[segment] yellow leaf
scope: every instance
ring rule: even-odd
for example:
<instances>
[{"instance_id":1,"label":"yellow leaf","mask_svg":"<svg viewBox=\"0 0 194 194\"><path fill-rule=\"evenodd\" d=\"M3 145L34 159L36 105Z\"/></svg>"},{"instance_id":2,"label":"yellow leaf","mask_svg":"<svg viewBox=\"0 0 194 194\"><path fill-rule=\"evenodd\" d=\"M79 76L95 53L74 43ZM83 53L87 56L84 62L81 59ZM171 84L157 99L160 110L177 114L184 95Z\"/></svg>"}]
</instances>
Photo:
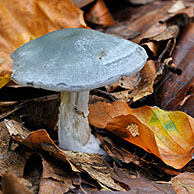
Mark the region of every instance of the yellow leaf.
<instances>
[{"instance_id":1,"label":"yellow leaf","mask_svg":"<svg viewBox=\"0 0 194 194\"><path fill-rule=\"evenodd\" d=\"M111 131L115 134L132 143L140 147L149 152L153 153L167 164L175 168L179 169L185 166L192 158L194 143L194 119L186 114L182 112L178 111L165 111L155 107L144 106L133 110L129 108L125 102L120 101L116 101L111 104L99 102L95 104L90 106L89 123L97 127L104 128Z\"/></svg>"},{"instance_id":2,"label":"yellow leaf","mask_svg":"<svg viewBox=\"0 0 194 194\"><path fill-rule=\"evenodd\" d=\"M0 88L1 88L7 84L10 80L10 74L5 74L4 76L0 76Z\"/></svg>"}]
</instances>

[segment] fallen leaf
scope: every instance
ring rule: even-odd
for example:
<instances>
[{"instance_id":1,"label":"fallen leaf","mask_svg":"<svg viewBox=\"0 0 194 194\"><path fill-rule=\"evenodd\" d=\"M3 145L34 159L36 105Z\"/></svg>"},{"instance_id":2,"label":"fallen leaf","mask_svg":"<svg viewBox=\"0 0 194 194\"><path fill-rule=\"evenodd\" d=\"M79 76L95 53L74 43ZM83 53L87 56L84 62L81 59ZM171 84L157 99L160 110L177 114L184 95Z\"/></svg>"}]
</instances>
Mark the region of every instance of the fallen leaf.
<instances>
[{"instance_id":1,"label":"fallen leaf","mask_svg":"<svg viewBox=\"0 0 194 194\"><path fill-rule=\"evenodd\" d=\"M71 0L80 8L81 8L89 4L95 0Z\"/></svg>"},{"instance_id":2,"label":"fallen leaf","mask_svg":"<svg viewBox=\"0 0 194 194\"><path fill-rule=\"evenodd\" d=\"M55 180L56 179L49 178L47 179L45 179L41 180L40 187L40 189L38 193L41 194L54 194L52 193L59 194L66 193L68 191L68 187L71 185L65 185L63 182Z\"/></svg>"},{"instance_id":3,"label":"fallen leaf","mask_svg":"<svg viewBox=\"0 0 194 194\"><path fill-rule=\"evenodd\" d=\"M47 130L41 129L40 130L34 131L29 134L26 138L21 141L22 144L32 149L40 149L42 148L41 144L44 143L49 143L54 144L54 143L46 131ZM16 135L19 136L21 135ZM17 137L16 138L17 140Z\"/></svg>"},{"instance_id":4,"label":"fallen leaf","mask_svg":"<svg viewBox=\"0 0 194 194\"><path fill-rule=\"evenodd\" d=\"M138 43L143 39L145 38L147 39L148 38L160 36L160 34L166 33L170 35L169 32L173 30L167 28L174 25L178 25L180 27L186 26L189 23L193 23L190 21L193 16L193 6L191 5L184 9L179 11L172 14L166 14L168 10L173 4L173 2L165 2L161 1L159 2L161 3L157 4L151 6L154 7L151 11L146 13L145 17L148 17L147 20L149 27L145 27L141 29L140 29L142 33L139 36L132 40ZM129 26L129 29L133 29L142 27L141 25L146 25L146 23L142 24L141 22L140 26L135 27L135 23L139 21L137 19L133 24L132 26ZM142 20L146 18L142 17L142 19L139 15L139 20ZM154 16L156 17L151 19L153 20L150 19L151 15L154 17ZM165 39L164 35L162 39ZM159 11L158 12L158 13L155 12Z\"/></svg>"},{"instance_id":5,"label":"fallen leaf","mask_svg":"<svg viewBox=\"0 0 194 194\"><path fill-rule=\"evenodd\" d=\"M0 88L1 88L7 84L10 80L10 73L12 70L12 61L9 56L10 52L5 49L0 47ZM0 41L1 43L1 38Z\"/></svg>"},{"instance_id":6,"label":"fallen leaf","mask_svg":"<svg viewBox=\"0 0 194 194\"><path fill-rule=\"evenodd\" d=\"M106 5L103 0L97 0L90 10L86 15L85 17L86 21L92 23L104 26L112 26L116 23L115 22L107 7L106 6Z\"/></svg>"},{"instance_id":7,"label":"fallen leaf","mask_svg":"<svg viewBox=\"0 0 194 194\"><path fill-rule=\"evenodd\" d=\"M173 187L177 194L193 194L194 192L194 173L185 172L183 173L182 173L175 177L171 180Z\"/></svg>"},{"instance_id":8,"label":"fallen leaf","mask_svg":"<svg viewBox=\"0 0 194 194\"><path fill-rule=\"evenodd\" d=\"M30 131L28 129L24 128L22 124L14 120L6 120L5 118L4 123L6 127L8 132L9 132L10 136L15 135L15 136L19 134L21 136L24 138L28 136L30 133Z\"/></svg>"},{"instance_id":9,"label":"fallen leaf","mask_svg":"<svg viewBox=\"0 0 194 194\"><path fill-rule=\"evenodd\" d=\"M53 155L58 159L69 164L74 172L86 172L95 180L103 185L104 185L115 190L124 190L124 189L114 182L110 175L111 171L108 169L110 168L107 162L100 157L100 155L96 154L91 154L79 152L75 152L62 150L57 146L49 136L45 129L41 129L43 130L39 130L31 132L28 136L24 137L20 134L18 132L17 135L12 135L12 139L13 137L17 142L22 144L32 149L38 150L43 149ZM22 129L18 130L16 131L22 131Z\"/></svg>"},{"instance_id":10,"label":"fallen leaf","mask_svg":"<svg viewBox=\"0 0 194 194\"><path fill-rule=\"evenodd\" d=\"M6 121L2 121L1 123L0 121L0 156L1 154L0 161L0 176L2 176L4 172L8 170L12 172L17 175L17 176L22 177L25 164L26 160L29 155L29 152L28 152L23 149L17 149L17 151L15 151L11 150L11 138L7 127L5 123L6 123Z\"/></svg>"},{"instance_id":11,"label":"fallen leaf","mask_svg":"<svg viewBox=\"0 0 194 194\"><path fill-rule=\"evenodd\" d=\"M144 39L145 35L146 31L147 31L155 25L162 19L166 16L166 13L173 3L171 2L165 2L161 1L159 2L155 2L153 3L142 7L142 6L137 9L132 8L128 8L124 10L122 10L122 14L123 15L128 18L129 18L131 19L127 21L128 25L128 29L132 31L139 32L140 34L141 35L131 40L139 43L143 36ZM158 27L154 33L155 33L155 35L161 32L160 26L158 26ZM128 15L131 14L135 14L135 16L131 17ZM151 36L154 36L153 31ZM120 14L121 14L121 13L117 13Z\"/></svg>"},{"instance_id":12,"label":"fallen leaf","mask_svg":"<svg viewBox=\"0 0 194 194\"><path fill-rule=\"evenodd\" d=\"M43 170L39 188L39 194L53 194L51 193L59 194L68 192L70 190L75 188L75 186L73 186L73 179L75 179L76 175L75 173L74 175L70 168L66 168L69 167L63 163L62 164L58 161L50 160L42 158L43 162Z\"/></svg>"},{"instance_id":13,"label":"fallen leaf","mask_svg":"<svg viewBox=\"0 0 194 194\"><path fill-rule=\"evenodd\" d=\"M66 0L62 1L52 0L48 2L44 0L38 0L16 1L18 0L12 1L8 0L6 1L0 0L0 26L1 24L0 32L1 36L0 41L0 64L1 68L0 72L0 76L10 75L12 71L12 65L11 61L9 57L10 53L23 44L33 39L41 36L49 32L63 28L86 27L83 17L83 12L75 5L70 0ZM0 85L6 84L4 79Z\"/></svg>"},{"instance_id":14,"label":"fallen leaf","mask_svg":"<svg viewBox=\"0 0 194 194\"><path fill-rule=\"evenodd\" d=\"M131 76L127 76L120 79L119 82L117 82L120 87L125 88L125 90L118 92L112 92L111 94L117 98L120 99L127 101L130 99L133 99L133 103L134 102L144 97L153 93L153 88L154 82L156 75L156 70L155 63L153 60L149 60L144 66L141 72L134 74L136 75Z\"/></svg>"},{"instance_id":15,"label":"fallen leaf","mask_svg":"<svg viewBox=\"0 0 194 194\"><path fill-rule=\"evenodd\" d=\"M146 106L134 109L130 109L125 102L120 101L116 101L110 104L103 102L99 102L95 104L90 106L89 120L90 124L100 128L105 128L110 131L124 139L142 148L148 152L150 152L154 154L170 166L179 169L185 166L192 158L194 143L194 122L193 118L189 116L182 112L176 111L168 112L160 109L156 107L150 107ZM122 104L122 108L118 111L118 106ZM104 114L99 114L101 112Z\"/></svg>"},{"instance_id":16,"label":"fallen leaf","mask_svg":"<svg viewBox=\"0 0 194 194\"><path fill-rule=\"evenodd\" d=\"M194 92L193 88L194 84L194 76L193 74L194 68L193 64L194 60L193 56L194 48L193 44L194 36L194 24L189 24L184 30L181 37L180 38L177 46L175 51L173 55L173 62L178 68L182 69L182 73L181 76L176 75L169 72L169 73L164 75L160 83L156 89L156 91L154 95L158 105L162 108L166 110L181 110L187 113L192 116L194 116L194 108L193 110L194 102Z\"/></svg>"},{"instance_id":17,"label":"fallen leaf","mask_svg":"<svg viewBox=\"0 0 194 194\"><path fill-rule=\"evenodd\" d=\"M8 173L4 173L2 179L2 186L3 194L33 194L33 191L26 186L26 182L25 179L17 177L14 173L10 172L6 172Z\"/></svg>"},{"instance_id":18,"label":"fallen leaf","mask_svg":"<svg viewBox=\"0 0 194 194\"><path fill-rule=\"evenodd\" d=\"M124 184L128 185L130 188L131 189L127 192L130 194L134 193L142 193L140 194L148 193L152 193L163 194L168 193L175 194L175 193L171 184L169 183L164 184L160 184L145 178L138 176L140 175L135 176L131 176L125 169L123 171L120 167L119 169L114 163L113 165L116 175L116 176L112 177L117 181Z\"/></svg>"},{"instance_id":19,"label":"fallen leaf","mask_svg":"<svg viewBox=\"0 0 194 194\"><path fill-rule=\"evenodd\" d=\"M18 142L21 143L26 146L32 149L41 149L41 143L49 143L54 144L53 140L51 139L46 131L47 130L42 129L35 131L31 132L25 128L24 128L22 124L16 121L12 120L5 120L4 122L7 129L12 137L13 138Z\"/></svg>"},{"instance_id":20,"label":"fallen leaf","mask_svg":"<svg viewBox=\"0 0 194 194\"><path fill-rule=\"evenodd\" d=\"M0 77L0 88L1 88L7 84L10 80L10 74L5 74L4 76Z\"/></svg>"},{"instance_id":21,"label":"fallen leaf","mask_svg":"<svg viewBox=\"0 0 194 194\"><path fill-rule=\"evenodd\" d=\"M130 40L138 36L139 34L138 32L129 30L128 27L128 25L127 24L123 22L118 22L120 23L117 23L113 26L107 28L104 32L118 37Z\"/></svg>"},{"instance_id":22,"label":"fallen leaf","mask_svg":"<svg viewBox=\"0 0 194 194\"><path fill-rule=\"evenodd\" d=\"M136 13L129 8L122 10L122 15L126 15L127 20L122 20L122 24L127 26L126 31L140 33L130 39L131 40L142 45L146 50L151 60L147 62L147 63L141 73L132 76L128 76L123 78L118 82L108 86L106 86L108 92L111 92L116 98L121 99L127 101L132 99L132 101L136 101L144 97L153 93L153 85L160 79L160 75L162 75L167 69L170 70L169 63L173 62L177 68L174 62L174 56L172 56L173 51L177 49L177 38L181 37L183 27L187 28L187 25L192 22L193 13L193 9L192 5L188 6L189 7L185 6L186 3L181 1L182 6L179 4L177 9L172 7L179 3L169 2L159 1L161 2L155 2L150 5L145 6L141 7L141 10L136 9ZM122 27L118 33L118 28L109 28L104 31L115 35L124 33ZM168 95L168 93L163 92L159 92L159 96ZM174 72L178 74L182 74L180 68ZM166 13L172 8L174 9L173 13ZM121 12L118 12L118 17L121 15ZM131 18L130 20L127 18ZM189 100L193 98L193 96Z\"/></svg>"},{"instance_id":23,"label":"fallen leaf","mask_svg":"<svg viewBox=\"0 0 194 194\"><path fill-rule=\"evenodd\" d=\"M41 129L34 131L30 132L29 130L24 127L23 127L22 123L20 123L14 120L6 120L2 123L5 125L7 131L10 133L11 137L19 143L24 145L30 148L30 149L34 149L37 150L42 148L41 144L44 143L48 143L52 144L56 146L52 139L51 139L49 135L45 129Z\"/></svg>"},{"instance_id":24,"label":"fallen leaf","mask_svg":"<svg viewBox=\"0 0 194 194\"><path fill-rule=\"evenodd\" d=\"M62 161L67 160L71 163L71 167L73 165L72 171L78 172L77 168L78 169L79 169L83 172L87 172L92 178L101 184L111 189L121 191L122 191L126 190L122 188L122 187L115 183L111 176L112 171L111 171L109 166L106 162L106 161L101 158L98 154L91 154L79 152L65 151L58 148L53 145L43 144L43 149L53 155L58 159Z\"/></svg>"},{"instance_id":25,"label":"fallen leaf","mask_svg":"<svg viewBox=\"0 0 194 194\"><path fill-rule=\"evenodd\" d=\"M124 181L127 181L130 186L131 189L128 191L102 191L104 190L99 191L95 191L90 194L138 194L154 194L176 194L176 193L173 189L170 183L166 182L167 183L161 183L163 184L156 183L153 181L148 180L140 177L135 177L137 178L129 178Z\"/></svg>"},{"instance_id":26,"label":"fallen leaf","mask_svg":"<svg viewBox=\"0 0 194 194\"><path fill-rule=\"evenodd\" d=\"M181 173L177 170L170 168L167 166L158 166L158 170L159 169L166 174L170 175L171 176L176 176Z\"/></svg>"},{"instance_id":27,"label":"fallen leaf","mask_svg":"<svg viewBox=\"0 0 194 194\"><path fill-rule=\"evenodd\" d=\"M177 1L176 1L168 11L168 13L175 13L185 8L185 7L184 3L180 0L179 0Z\"/></svg>"},{"instance_id":28,"label":"fallen leaf","mask_svg":"<svg viewBox=\"0 0 194 194\"><path fill-rule=\"evenodd\" d=\"M112 142L108 141L107 142L107 138L105 139L103 139L104 148L109 156L118 163L121 163L118 161L122 161L122 162L127 164L131 162L132 162L137 165L140 165L139 158L137 155L133 154L126 150L116 147Z\"/></svg>"},{"instance_id":29,"label":"fallen leaf","mask_svg":"<svg viewBox=\"0 0 194 194\"><path fill-rule=\"evenodd\" d=\"M22 88L13 88L7 87L1 92L4 93L9 98L8 96L10 95L18 93L18 96L14 95L14 100L18 100L16 101L5 101L0 103L0 118L1 120L6 118L10 116L14 119L16 120L20 120L27 125L26 126L26 127L32 130L43 128L49 129L53 131L56 125L58 118L58 108L60 99L58 94L53 94L49 95L48 91L45 90L46 94L45 95L40 93L40 90L21 87ZM28 96L36 96L38 92L39 93L44 96L42 96L37 98L31 98L26 100L22 100L27 97L25 96L26 92ZM23 94L25 95L21 95L21 93Z\"/></svg>"}]
</instances>

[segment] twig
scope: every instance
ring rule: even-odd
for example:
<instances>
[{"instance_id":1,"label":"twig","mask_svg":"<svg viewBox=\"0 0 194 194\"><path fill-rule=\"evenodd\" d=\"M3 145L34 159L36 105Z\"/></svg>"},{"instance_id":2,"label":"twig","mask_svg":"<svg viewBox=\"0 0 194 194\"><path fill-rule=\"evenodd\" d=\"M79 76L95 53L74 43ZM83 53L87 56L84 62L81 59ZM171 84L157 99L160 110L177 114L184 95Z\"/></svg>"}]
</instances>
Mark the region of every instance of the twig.
<instances>
[{"instance_id":1,"label":"twig","mask_svg":"<svg viewBox=\"0 0 194 194\"><path fill-rule=\"evenodd\" d=\"M94 89L96 90L91 90L90 93L92 95L94 95L106 98L108 100L111 102L118 100L118 99L109 93L105 91L98 89Z\"/></svg>"}]
</instances>

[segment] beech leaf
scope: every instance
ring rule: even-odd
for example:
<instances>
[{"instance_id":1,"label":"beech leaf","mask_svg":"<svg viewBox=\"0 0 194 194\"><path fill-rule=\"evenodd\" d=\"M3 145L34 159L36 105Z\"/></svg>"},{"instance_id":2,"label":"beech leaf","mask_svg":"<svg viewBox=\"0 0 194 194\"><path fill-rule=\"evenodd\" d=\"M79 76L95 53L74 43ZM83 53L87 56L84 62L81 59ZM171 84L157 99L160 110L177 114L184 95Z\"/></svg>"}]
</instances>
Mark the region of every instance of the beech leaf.
<instances>
[{"instance_id":1,"label":"beech leaf","mask_svg":"<svg viewBox=\"0 0 194 194\"><path fill-rule=\"evenodd\" d=\"M17 1L5 0L0 0L0 26L1 24L0 33L0 88L4 86L8 82L7 77L2 77L4 76L11 75L12 71L12 62L9 56L14 50L32 39L37 38L52 31L58 30L64 28L76 28L87 27L83 18L83 12L70 0L59 1L55 0L48 1L42 0L23 0Z\"/></svg>"},{"instance_id":2,"label":"beech leaf","mask_svg":"<svg viewBox=\"0 0 194 194\"><path fill-rule=\"evenodd\" d=\"M171 180L173 187L177 194L189 194L194 192L194 173L187 172L183 172L185 173L182 173L175 177Z\"/></svg>"},{"instance_id":3,"label":"beech leaf","mask_svg":"<svg viewBox=\"0 0 194 194\"><path fill-rule=\"evenodd\" d=\"M100 128L105 128L110 131L124 139L142 148L148 152L151 152L162 160L168 165L173 167L179 169L185 166L192 158L194 143L194 119L186 114L182 112L178 111L165 111L160 109L156 107L152 107L146 106L134 109L130 109L126 103L122 101L116 101L111 104L104 102L99 102L95 104L90 106L89 120L90 124Z\"/></svg>"}]
</instances>

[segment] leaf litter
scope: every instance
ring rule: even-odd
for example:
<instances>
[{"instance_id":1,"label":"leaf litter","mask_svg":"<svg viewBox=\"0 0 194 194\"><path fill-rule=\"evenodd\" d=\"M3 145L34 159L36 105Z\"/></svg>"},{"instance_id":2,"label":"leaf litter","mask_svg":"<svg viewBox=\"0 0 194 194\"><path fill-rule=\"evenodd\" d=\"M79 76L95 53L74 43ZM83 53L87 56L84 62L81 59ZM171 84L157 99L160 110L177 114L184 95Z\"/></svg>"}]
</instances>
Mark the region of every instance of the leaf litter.
<instances>
[{"instance_id":1,"label":"leaf litter","mask_svg":"<svg viewBox=\"0 0 194 194\"><path fill-rule=\"evenodd\" d=\"M94 128L108 156L104 157L97 155L60 150L57 145L56 130L57 107L59 99L56 95L51 101L47 101L40 91L39 97L35 100L31 96L26 100L22 99L28 92L19 96L22 101L13 98L17 93L13 86L6 85L1 91L0 97L1 101L1 120L6 119L0 123L1 131L0 135L1 145L0 173L2 177L2 186L4 193L12 192L39 193L84 193L89 192L98 193L173 193L182 191L188 193L192 192L192 174L185 172L178 175L180 171L169 167L153 156L134 146L125 142L128 138L135 139L149 135L148 144L139 140L137 144L148 152L151 151L169 165L181 169L182 172L189 167L190 171L194 171L188 163L191 159L192 151L192 129L193 124L192 118L183 114L181 118L184 125L188 124L188 131L177 130L172 133L172 142L168 131L168 127L162 130L165 134L158 133L157 139L149 129L144 133L140 130L139 125L135 117L141 117L143 126L147 125L144 113L151 109L160 110L156 108L147 107L136 109L128 109L128 104L116 102L117 106L113 108L107 104L110 116L102 112L97 115L103 117L97 121L99 128ZM165 109L172 110L180 109L193 116L192 68L192 43L191 39L192 35L193 4L188 1L182 2L155 1L146 5L133 7L125 4L123 9L115 9L111 12L116 20L116 24L110 27L98 29L102 31L129 39L144 46L150 58L141 72L131 77L123 77L119 82L109 86L102 90L106 93L104 100L109 95L110 99L122 99L142 104L145 98L152 100L151 105L156 104ZM55 10L53 1L46 6L45 1L39 1L38 8L42 11L43 15L48 23L47 28L39 28L35 25L30 31L24 31L34 22L34 18L24 27L20 26L6 15L11 25L11 31L1 43L0 62L1 67L0 88L7 84L11 71L11 62L8 56L18 46L47 32L65 27L86 27L81 11L70 2L66 1L67 8L62 4ZM114 122L121 127L123 123L127 123L125 131L117 130L114 137L108 132L104 130L105 126L101 122L106 120L110 122L109 127L113 127ZM169 152L172 160L183 153L184 157L174 164L164 155L159 154ZM9 101L5 101L3 97L4 88L14 92ZM5 5L1 2L2 8L6 8L7 13L13 13L17 6L10 9L8 1ZM166 147L161 142L161 136L168 137L169 143ZM120 116L121 120L115 119L113 123L111 118L116 118L118 113L123 114L123 110L125 114ZM161 111L159 115L162 123L166 113ZM183 77L173 74L169 70L179 74L181 68ZM135 114L130 121L124 115ZM16 18L21 20L21 12L17 12ZM12 31L16 32L16 42L12 36ZM69 21L69 10L74 11ZM175 125L180 117L175 114ZM104 1L110 9L115 6L110 6L108 1ZM32 1L31 7L36 5L37 1ZM86 13L88 7L81 7ZM158 141L163 147L157 148ZM161 180L160 184L153 181L157 180ZM64 18L71 23L64 22ZM187 163L186 169L182 167ZM154 149L149 146L154 144ZM102 27L105 23L99 23ZM48 113L51 107L52 113ZM174 176L171 182L167 182ZM182 145L178 146L177 141ZM59 16L63 13L63 18ZM7 30L2 27L2 31ZM181 139L177 134L181 134ZM34 169L30 170L34 165Z\"/></svg>"}]
</instances>

